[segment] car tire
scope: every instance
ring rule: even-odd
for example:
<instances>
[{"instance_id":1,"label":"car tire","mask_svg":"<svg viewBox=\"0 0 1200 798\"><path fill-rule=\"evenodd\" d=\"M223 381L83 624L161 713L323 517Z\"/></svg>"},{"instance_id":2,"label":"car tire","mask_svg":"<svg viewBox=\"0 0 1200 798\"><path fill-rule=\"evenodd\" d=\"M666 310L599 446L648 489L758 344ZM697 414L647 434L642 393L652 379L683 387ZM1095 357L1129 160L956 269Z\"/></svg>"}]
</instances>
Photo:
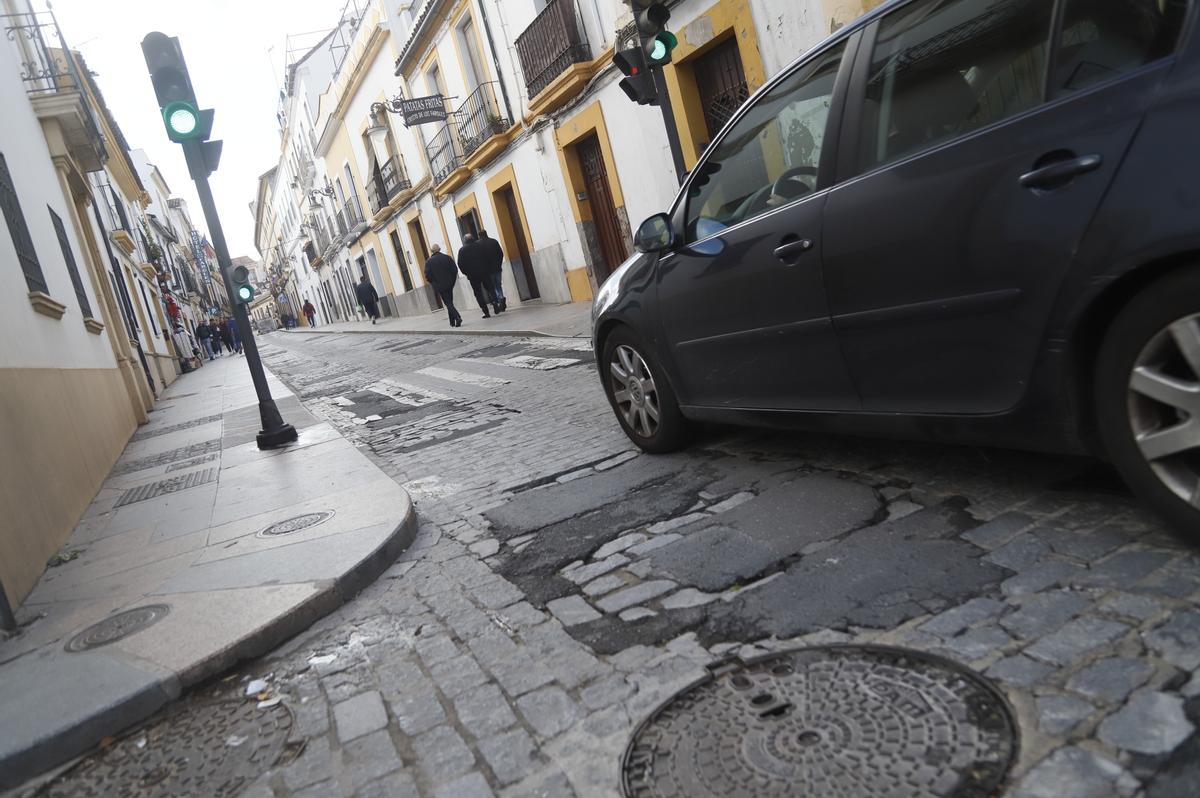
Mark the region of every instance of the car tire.
<instances>
[{"instance_id":1,"label":"car tire","mask_svg":"<svg viewBox=\"0 0 1200 798\"><path fill-rule=\"evenodd\" d=\"M621 326L605 339L601 368L602 382L611 407L624 432L639 447L649 453L666 453L683 449L690 437L689 424L682 414L672 388L657 360L631 330Z\"/></svg>"},{"instance_id":2,"label":"car tire","mask_svg":"<svg viewBox=\"0 0 1200 798\"><path fill-rule=\"evenodd\" d=\"M1137 294L1115 318L1100 347L1095 372L1095 403L1098 431L1110 461L1140 498L1178 530L1200 543L1200 272L1189 270L1168 275Z\"/></svg>"}]
</instances>

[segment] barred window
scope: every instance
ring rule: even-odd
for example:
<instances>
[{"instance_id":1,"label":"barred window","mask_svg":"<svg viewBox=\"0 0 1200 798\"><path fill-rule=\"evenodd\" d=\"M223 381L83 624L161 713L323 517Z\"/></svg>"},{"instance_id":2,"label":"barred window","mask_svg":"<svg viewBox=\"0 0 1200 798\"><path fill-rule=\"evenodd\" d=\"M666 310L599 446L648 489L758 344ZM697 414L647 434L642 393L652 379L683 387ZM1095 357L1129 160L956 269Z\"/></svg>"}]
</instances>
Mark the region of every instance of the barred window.
<instances>
[{"instance_id":1,"label":"barred window","mask_svg":"<svg viewBox=\"0 0 1200 798\"><path fill-rule=\"evenodd\" d=\"M48 293L48 289L19 201L4 155L0 152L0 207L3 211L12 241L29 290Z\"/></svg>"},{"instance_id":2,"label":"barred window","mask_svg":"<svg viewBox=\"0 0 1200 798\"><path fill-rule=\"evenodd\" d=\"M74 289L79 307L85 318L92 318L93 315L73 252L70 246L62 220L51 207L47 206Z\"/></svg>"}]
</instances>

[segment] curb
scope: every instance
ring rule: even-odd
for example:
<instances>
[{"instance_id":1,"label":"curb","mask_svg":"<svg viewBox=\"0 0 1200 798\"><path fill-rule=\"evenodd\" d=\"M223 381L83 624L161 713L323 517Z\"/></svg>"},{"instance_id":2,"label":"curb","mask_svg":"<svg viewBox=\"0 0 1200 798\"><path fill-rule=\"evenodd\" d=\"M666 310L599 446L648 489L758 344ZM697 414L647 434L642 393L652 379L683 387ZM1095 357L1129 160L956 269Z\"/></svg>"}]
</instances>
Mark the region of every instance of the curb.
<instances>
[{"instance_id":1,"label":"curb","mask_svg":"<svg viewBox=\"0 0 1200 798\"><path fill-rule=\"evenodd\" d=\"M89 755L102 738L119 734L149 718L188 689L226 671L241 662L261 656L302 632L352 599L363 589L375 581L414 541L418 527L415 504L408 495L408 511L389 537L373 551L338 577L325 583L320 591L289 611L227 647L206 657L186 670L171 674L112 705L82 724L38 741L33 746L0 761L0 791L18 788L39 776L52 777L51 770L64 767L77 757Z\"/></svg>"},{"instance_id":2,"label":"curb","mask_svg":"<svg viewBox=\"0 0 1200 798\"><path fill-rule=\"evenodd\" d=\"M572 340L587 339L589 335L563 335L533 330L465 330L461 328L426 330L364 329L335 329L330 332L341 334L398 334L421 335L464 335L510 337L541 337ZM276 329L271 332L283 332L287 334L315 335L320 334L327 334L324 327L313 329L298 329L292 330Z\"/></svg>"}]
</instances>

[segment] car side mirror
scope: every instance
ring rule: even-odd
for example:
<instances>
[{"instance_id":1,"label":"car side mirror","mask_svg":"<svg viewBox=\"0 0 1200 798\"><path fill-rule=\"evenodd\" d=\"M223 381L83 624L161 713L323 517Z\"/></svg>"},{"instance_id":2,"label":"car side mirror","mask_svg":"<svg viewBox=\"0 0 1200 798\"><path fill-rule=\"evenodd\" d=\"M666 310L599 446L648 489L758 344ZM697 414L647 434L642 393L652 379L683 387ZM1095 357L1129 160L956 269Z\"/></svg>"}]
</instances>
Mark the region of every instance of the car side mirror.
<instances>
[{"instance_id":1,"label":"car side mirror","mask_svg":"<svg viewBox=\"0 0 1200 798\"><path fill-rule=\"evenodd\" d=\"M651 254L671 250L675 245L675 234L669 217L664 212L650 217L641 224L634 235L634 246L639 252Z\"/></svg>"}]
</instances>

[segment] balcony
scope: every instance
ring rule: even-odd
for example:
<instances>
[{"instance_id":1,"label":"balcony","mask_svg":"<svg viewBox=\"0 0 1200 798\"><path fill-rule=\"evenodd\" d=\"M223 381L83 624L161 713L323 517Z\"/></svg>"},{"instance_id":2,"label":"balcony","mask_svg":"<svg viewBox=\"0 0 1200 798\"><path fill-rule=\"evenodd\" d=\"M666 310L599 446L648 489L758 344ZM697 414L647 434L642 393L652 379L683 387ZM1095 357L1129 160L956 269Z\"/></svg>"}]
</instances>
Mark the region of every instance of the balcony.
<instances>
[{"instance_id":1,"label":"balcony","mask_svg":"<svg viewBox=\"0 0 1200 798\"><path fill-rule=\"evenodd\" d=\"M83 174L100 170L107 159L107 152L89 101L75 57L69 50L51 12L0 15L6 37L15 46L20 64L20 77L32 105L39 119L56 119L62 128L68 150Z\"/></svg>"},{"instance_id":2,"label":"balcony","mask_svg":"<svg viewBox=\"0 0 1200 798\"><path fill-rule=\"evenodd\" d=\"M457 125L456 118L452 115L433 138L425 145L430 164L430 169L435 186L439 186L453 173L463 168L463 159L461 149L461 143L456 131Z\"/></svg>"},{"instance_id":3,"label":"balcony","mask_svg":"<svg viewBox=\"0 0 1200 798\"><path fill-rule=\"evenodd\" d=\"M574 0L551 0L547 6L522 33L517 36L516 45L523 72L532 113L537 105L534 100L561 76L571 71L575 65L588 62L591 57L575 5Z\"/></svg>"},{"instance_id":4,"label":"balcony","mask_svg":"<svg viewBox=\"0 0 1200 798\"><path fill-rule=\"evenodd\" d=\"M400 158L394 157L377 166L374 176L369 182L367 189L368 199L373 213L378 213L383 209L396 197L412 186Z\"/></svg>"},{"instance_id":5,"label":"balcony","mask_svg":"<svg viewBox=\"0 0 1200 798\"><path fill-rule=\"evenodd\" d=\"M340 235L355 238L362 232L359 227L365 225L365 220L362 213L358 198L352 195L336 213L336 225Z\"/></svg>"},{"instance_id":6,"label":"balcony","mask_svg":"<svg viewBox=\"0 0 1200 798\"><path fill-rule=\"evenodd\" d=\"M511 125L511 121L504 115L496 98L495 83L489 82L480 85L455 112L462 155L471 168L478 168L481 164L476 164L474 156L491 140L507 131Z\"/></svg>"}]
</instances>

